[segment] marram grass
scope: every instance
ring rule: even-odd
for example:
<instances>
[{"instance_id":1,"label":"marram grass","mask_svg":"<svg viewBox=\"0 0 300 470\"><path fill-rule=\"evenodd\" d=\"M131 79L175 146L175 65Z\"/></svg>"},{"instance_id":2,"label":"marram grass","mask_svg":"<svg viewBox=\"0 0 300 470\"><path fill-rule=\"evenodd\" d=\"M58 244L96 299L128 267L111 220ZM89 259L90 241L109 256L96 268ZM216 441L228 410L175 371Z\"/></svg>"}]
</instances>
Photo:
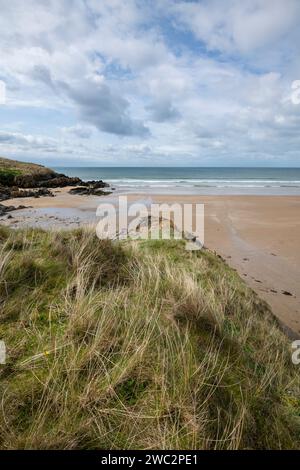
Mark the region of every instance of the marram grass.
<instances>
[{"instance_id":1,"label":"marram grass","mask_svg":"<svg viewBox=\"0 0 300 470\"><path fill-rule=\"evenodd\" d=\"M186 252L183 243L177 241L135 242L112 243L98 240L92 232L81 230L70 232L45 232L38 230L11 231L0 228L0 339L6 340L7 363L0 366L0 448L5 449L280 449L299 448L300 410L299 388L299 369L291 363L290 343L281 331L268 308L224 262L208 251Z\"/></svg>"}]
</instances>

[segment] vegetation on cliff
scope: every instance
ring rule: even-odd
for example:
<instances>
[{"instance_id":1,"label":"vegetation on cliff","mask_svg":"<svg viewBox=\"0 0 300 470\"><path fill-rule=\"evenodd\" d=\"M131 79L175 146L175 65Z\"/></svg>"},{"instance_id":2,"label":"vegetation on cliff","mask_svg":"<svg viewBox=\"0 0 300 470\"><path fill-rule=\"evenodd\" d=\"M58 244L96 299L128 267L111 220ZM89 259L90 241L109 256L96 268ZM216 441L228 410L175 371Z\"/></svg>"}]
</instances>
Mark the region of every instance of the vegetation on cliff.
<instances>
[{"instance_id":1,"label":"vegetation on cliff","mask_svg":"<svg viewBox=\"0 0 300 470\"><path fill-rule=\"evenodd\" d=\"M98 240L93 233L81 230L70 232L12 231L2 228L0 232L0 304L1 314L0 337L7 345L7 363L0 367L1 376L0 447L4 449L58 449L127 448L180 449L299 448L299 371L291 362L289 342L280 330L268 308L223 261L208 251L186 252L181 241L142 241L115 243Z\"/></svg>"},{"instance_id":2,"label":"vegetation on cliff","mask_svg":"<svg viewBox=\"0 0 300 470\"><path fill-rule=\"evenodd\" d=\"M44 166L30 163L25 163L5 158L0 158L0 184L7 185L18 185L18 179L25 177L41 178L45 179L49 178L54 177L55 173L54 171Z\"/></svg>"},{"instance_id":3,"label":"vegetation on cliff","mask_svg":"<svg viewBox=\"0 0 300 470\"><path fill-rule=\"evenodd\" d=\"M41 165L20 162L4 158L0 158L0 201L7 200L12 198L25 197L55 196L49 189L70 186L77 186L71 190L74 194L89 195L105 195L110 194L106 191L101 190L110 186L101 180L97 181L83 181L77 177L71 177L61 174Z\"/></svg>"}]
</instances>

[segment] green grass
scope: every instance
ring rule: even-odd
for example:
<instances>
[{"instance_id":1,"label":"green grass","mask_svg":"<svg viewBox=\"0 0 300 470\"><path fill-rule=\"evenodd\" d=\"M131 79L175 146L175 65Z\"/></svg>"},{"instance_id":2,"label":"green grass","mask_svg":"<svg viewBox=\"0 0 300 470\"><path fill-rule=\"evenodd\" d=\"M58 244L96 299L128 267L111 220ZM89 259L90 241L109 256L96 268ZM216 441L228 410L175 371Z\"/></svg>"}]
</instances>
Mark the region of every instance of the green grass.
<instances>
[{"instance_id":1,"label":"green grass","mask_svg":"<svg viewBox=\"0 0 300 470\"><path fill-rule=\"evenodd\" d=\"M14 184L15 180L18 180L18 177L35 176L42 176L54 174L53 170L50 169L41 165L31 163L21 162L14 160L4 158L0 157L0 185L6 185L10 186Z\"/></svg>"},{"instance_id":2,"label":"green grass","mask_svg":"<svg viewBox=\"0 0 300 470\"><path fill-rule=\"evenodd\" d=\"M290 344L279 328L268 308L223 261L208 251L186 252L181 241L135 241L119 243L98 240L93 233L81 230L70 232L12 231L0 226L0 338L5 340L8 353L6 365L0 366L0 393L2 397L0 415L0 448L5 449L158 449L282 449L299 448L300 403L299 398L299 369L291 363Z\"/></svg>"},{"instance_id":3,"label":"green grass","mask_svg":"<svg viewBox=\"0 0 300 470\"><path fill-rule=\"evenodd\" d=\"M0 167L0 184L5 185L11 185L14 181L16 176L17 176L21 175L21 171L16 169L9 169L11 168L5 169L1 169Z\"/></svg>"}]
</instances>

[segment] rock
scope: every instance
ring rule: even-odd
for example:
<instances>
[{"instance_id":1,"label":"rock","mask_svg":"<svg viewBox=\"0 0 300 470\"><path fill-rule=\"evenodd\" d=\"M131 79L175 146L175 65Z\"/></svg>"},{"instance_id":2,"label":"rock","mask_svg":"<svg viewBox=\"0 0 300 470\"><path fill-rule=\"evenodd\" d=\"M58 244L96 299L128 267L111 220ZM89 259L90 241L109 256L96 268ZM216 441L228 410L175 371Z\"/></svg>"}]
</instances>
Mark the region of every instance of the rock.
<instances>
[{"instance_id":1,"label":"rock","mask_svg":"<svg viewBox=\"0 0 300 470\"><path fill-rule=\"evenodd\" d=\"M0 205L0 216L3 216L7 214L7 213L16 209L14 206L5 206L1 204Z\"/></svg>"},{"instance_id":2,"label":"rock","mask_svg":"<svg viewBox=\"0 0 300 470\"><path fill-rule=\"evenodd\" d=\"M101 180L93 180L84 182L79 177L69 177L63 174L54 171L41 165L20 162L4 158L0 158L0 201L18 197L28 197L55 196L49 189L52 188L60 188L68 186L78 187L78 191L72 190L73 194L100 195L105 195L110 193L102 191L103 188L108 188L109 184Z\"/></svg>"},{"instance_id":3,"label":"rock","mask_svg":"<svg viewBox=\"0 0 300 470\"><path fill-rule=\"evenodd\" d=\"M90 194L92 195L101 196L107 195L111 194L111 191L103 191L100 189L92 189Z\"/></svg>"},{"instance_id":4,"label":"rock","mask_svg":"<svg viewBox=\"0 0 300 470\"><path fill-rule=\"evenodd\" d=\"M70 186L74 186L80 184L81 182L80 178L74 177L69 177L63 174L60 174L53 171L44 167L44 172L33 172L29 174L23 174L15 176L12 180L8 180L5 182L5 186L10 187L14 187L26 189L41 188L52 188Z\"/></svg>"},{"instance_id":5,"label":"rock","mask_svg":"<svg viewBox=\"0 0 300 470\"><path fill-rule=\"evenodd\" d=\"M59 176L46 181L41 181L37 183L39 187L52 188L62 187L71 186L75 186L82 183L80 179L81 178L73 177L68 177L64 175Z\"/></svg>"},{"instance_id":6,"label":"rock","mask_svg":"<svg viewBox=\"0 0 300 470\"><path fill-rule=\"evenodd\" d=\"M70 189L69 192L71 194L85 195L89 194L89 189L86 187L78 186L78 187Z\"/></svg>"},{"instance_id":7,"label":"rock","mask_svg":"<svg viewBox=\"0 0 300 470\"><path fill-rule=\"evenodd\" d=\"M19 210L27 208L27 207L23 205L19 205L18 207L12 206L5 206L2 204L0 204L0 217L4 216L8 213L17 210ZM12 218L12 216L7 217L10 218Z\"/></svg>"},{"instance_id":8,"label":"rock","mask_svg":"<svg viewBox=\"0 0 300 470\"><path fill-rule=\"evenodd\" d=\"M291 295L293 294L288 291L284 290L283 289L282 294L288 296L293 296Z\"/></svg>"},{"instance_id":9,"label":"rock","mask_svg":"<svg viewBox=\"0 0 300 470\"><path fill-rule=\"evenodd\" d=\"M54 197L54 195L50 190L46 188L34 189L27 189L29 190L24 189L20 189L16 187L13 187L10 192L10 197L12 198L27 197L33 197L37 198L41 196L47 196Z\"/></svg>"},{"instance_id":10,"label":"rock","mask_svg":"<svg viewBox=\"0 0 300 470\"><path fill-rule=\"evenodd\" d=\"M14 184L20 188L42 188L40 187L47 188L53 188L70 186L74 186L82 182L79 178L68 177L64 175L53 173L55 174L48 175L48 177L39 175L28 175L16 178Z\"/></svg>"},{"instance_id":11,"label":"rock","mask_svg":"<svg viewBox=\"0 0 300 470\"><path fill-rule=\"evenodd\" d=\"M97 181L93 180L92 181L88 181L84 182L85 181L80 181L80 185L82 186L86 186L91 187L95 189L99 189L109 187L109 184L104 182L101 180Z\"/></svg>"},{"instance_id":12,"label":"rock","mask_svg":"<svg viewBox=\"0 0 300 470\"><path fill-rule=\"evenodd\" d=\"M6 200L10 198L10 193L9 189L1 185L0 186L0 201Z\"/></svg>"},{"instance_id":13,"label":"rock","mask_svg":"<svg viewBox=\"0 0 300 470\"><path fill-rule=\"evenodd\" d=\"M111 192L105 191L104 191L101 189L91 187L81 186L77 186L77 187L70 189L69 193L71 194L84 195L94 195L99 196L111 194Z\"/></svg>"}]
</instances>

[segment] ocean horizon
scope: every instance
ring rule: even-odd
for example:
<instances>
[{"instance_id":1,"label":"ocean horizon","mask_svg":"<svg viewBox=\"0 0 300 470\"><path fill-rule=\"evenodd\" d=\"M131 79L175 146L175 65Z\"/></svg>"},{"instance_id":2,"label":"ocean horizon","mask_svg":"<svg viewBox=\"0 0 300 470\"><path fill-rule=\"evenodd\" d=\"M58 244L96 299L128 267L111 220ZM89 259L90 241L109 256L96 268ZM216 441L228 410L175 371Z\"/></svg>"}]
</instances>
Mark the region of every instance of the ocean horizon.
<instances>
[{"instance_id":1,"label":"ocean horizon","mask_svg":"<svg viewBox=\"0 0 300 470\"><path fill-rule=\"evenodd\" d=\"M283 195L300 195L300 168L271 168L253 167L249 168L227 167L54 167L54 170L70 176L75 176L85 180L93 180L102 179L107 182L119 192L136 192L146 194L154 193L167 194L222 194Z\"/></svg>"}]
</instances>

